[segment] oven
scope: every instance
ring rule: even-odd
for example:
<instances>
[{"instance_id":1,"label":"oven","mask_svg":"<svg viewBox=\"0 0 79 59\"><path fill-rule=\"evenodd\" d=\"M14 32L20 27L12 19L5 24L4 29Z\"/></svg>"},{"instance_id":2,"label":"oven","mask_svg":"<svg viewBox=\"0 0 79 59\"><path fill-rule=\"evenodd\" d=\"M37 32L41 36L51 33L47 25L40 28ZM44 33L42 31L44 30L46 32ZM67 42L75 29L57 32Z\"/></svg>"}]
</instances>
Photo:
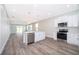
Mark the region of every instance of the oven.
<instances>
[{"instance_id":1,"label":"oven","mask_svg":"<svg viewBox=\"0 0 79 59\"><path fill-rule=\"evenodd\" d=\"M57 37L58 39L67 40L67 34L68 30L66 29L62 29L57 32Z\"/></svg>"},{"instance_id":2,"label":"oven","mask_svg":"<svg viewBox=\"0 0 79 59\"><path fill-rule=\"evenodd\" d=\"M57 32L57 38L65 40L67 40L67 33L63 33Z\"/></svg>"}]
</instances>

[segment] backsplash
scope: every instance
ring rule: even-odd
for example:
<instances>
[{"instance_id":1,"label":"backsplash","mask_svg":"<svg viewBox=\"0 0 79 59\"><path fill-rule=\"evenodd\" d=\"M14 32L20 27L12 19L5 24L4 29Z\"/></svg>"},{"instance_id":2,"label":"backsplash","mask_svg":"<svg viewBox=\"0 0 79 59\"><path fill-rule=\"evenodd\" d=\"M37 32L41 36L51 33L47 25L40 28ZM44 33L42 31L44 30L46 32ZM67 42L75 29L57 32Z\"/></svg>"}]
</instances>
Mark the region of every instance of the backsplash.
<instances>
[{"instance_id":1,"label":"backsplash","mask_svg":"<svg viewBox=\"0 0 79 59\"><path fill-rule=\"evenodd\" d=\"M79 28L75 27L71 27L73 28L67 28L69 29L69 33L78 34L79 36Z\"/></svg>"}]
</instances>

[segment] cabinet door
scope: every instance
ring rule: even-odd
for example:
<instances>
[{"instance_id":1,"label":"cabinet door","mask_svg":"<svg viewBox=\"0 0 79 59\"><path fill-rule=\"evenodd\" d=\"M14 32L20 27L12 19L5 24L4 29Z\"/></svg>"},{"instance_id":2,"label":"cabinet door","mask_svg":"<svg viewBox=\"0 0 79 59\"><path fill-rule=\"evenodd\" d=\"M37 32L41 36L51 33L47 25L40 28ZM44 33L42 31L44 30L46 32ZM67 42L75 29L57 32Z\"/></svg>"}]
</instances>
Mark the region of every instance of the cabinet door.
<instances>
[{"instance_id":1,"label":"cabinet door","mask_svg":"<svg viewBox=\"0 0 79 59\"><path fill-rule=\"evenodd\" d=\"M25 44L29 43L27 41L27 33L24 33L23 36L23 43L27 43Z\"/></svg>"},{"instance_id":2,"label":"cabinet door","mask_svg":"<svg viewBox=\"0 0 79 59\"><path fill-rule=\"evenodd\" d=\"M70 16L67 18L68 22L68 27L78 27L78 16L76 15L72 15L74 16Z\"/></svg>"},{"instance_id":3,"label":"cabinet door","mask_svg":"<svg viewBox=\"0 0 79 59\"><path fill-rule=\"evenodd\" d=\"M67 42L71 44L78 45L79 47L79 39L78 35L74 34L68 34L67 40L68 38Z\"/></svg>"},{"instance_id":4,"label":"cabinet door","mask_svg":"<svg viewBox=\"0 0 79 59\"><path fill-rule=\"evenodd\" d=\"M59 17L55 19L55 27L58 27L58 23L68 22L67 21L67 16L61 16L63 17Z\"/></svg>"},{"instance_id":5,"label":"cabinet door","mask_svg":"<svg viewBox=\"0 0 79 59\"><path fill-rule=\"evenodd\" d=\"M45 39L45 33L43 32L35 32L35 42Z\"/></svg>"},{"instance_id":6,"label":"cabinet door","mask_svg":"<svg viewBox=\"0 0 79 59\"><path fill-rule=\"evenodd\" d=\"M58 23L67 22L68 23L68 27L78 27L79 25L79 19L78 15L71 15L69 16L70 15L66 16L59 17L56 19L55 20L55 27L58 27Z\"/></svg>"},{"instance_id":7,"label":"cabinet door","mask_svg":"<svg viewBox=\"0 0 79 59\"><path fill-rule=\"evenodd\" d=\"M73 27L77 27L78 25L78 16L76 15L74 15L72 16L73 20L72 18Z\"/></svg>"},{"instance_id":8,"label":"cabinet door","mask_svg":"<svg viewBox=\"0 0 79 59\"><path fill-rule=\"evenodd\" d=\"M58 28L58 23L61 23L65 21L61 18L63 17L58 17L60 18L56 18L54 23L56 28L57 26Z\"/></svg>"}]
</instances>

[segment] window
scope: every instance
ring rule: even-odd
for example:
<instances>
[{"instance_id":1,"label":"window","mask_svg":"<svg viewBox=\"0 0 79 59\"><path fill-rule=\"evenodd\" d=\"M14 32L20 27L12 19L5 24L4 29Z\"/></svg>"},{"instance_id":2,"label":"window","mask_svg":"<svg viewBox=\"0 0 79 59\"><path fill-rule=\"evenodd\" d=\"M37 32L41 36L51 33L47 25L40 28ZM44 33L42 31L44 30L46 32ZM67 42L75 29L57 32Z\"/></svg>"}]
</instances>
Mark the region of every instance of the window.
<instances>
[{"instance_id":1,"label":"window","mask_svg":"<svg viewBox=\"0 0 79 59\"><path fill-rule=\"evenodd\" d=\"M16 26L16 32L19 33L23 33L21 32L25 31L25 27L23 26Z\"/></svg>"},{"instance_id":2,"label":"window","mask_svg":"<svg viewBox=\"0 0 79 59\"><path fill-rule=\"evenodd\" d=\"M32 25L30 24L31 25L27 25L27 31L32 31Z\"/></svg>"},{"instance_id":3,"label":"window","mask_svg":"<svg viewBox=\"0 0 79 59\"><path fill-rule=\"evenodd\" d=\"M30 25L30 29L32 32L32 25Z\"/></svg>"},{"instance_id":4,"label":"window","mask_svg":"<svg viewBox=\"0 0 79 59\"><path fill-rule=\"evenodd\" d=\"M38 28L39 24L37 22L35 25L36 31L38 31Z\"/></svg>"}]
</instances>

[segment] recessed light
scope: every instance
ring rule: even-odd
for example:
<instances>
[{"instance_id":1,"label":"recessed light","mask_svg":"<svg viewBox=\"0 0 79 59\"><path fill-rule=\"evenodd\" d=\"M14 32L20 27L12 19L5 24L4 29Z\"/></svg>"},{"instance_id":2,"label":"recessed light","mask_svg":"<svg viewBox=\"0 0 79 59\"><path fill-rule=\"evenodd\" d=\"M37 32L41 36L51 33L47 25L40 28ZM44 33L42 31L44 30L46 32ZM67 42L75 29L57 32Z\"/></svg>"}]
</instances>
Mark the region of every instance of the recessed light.
<instances>
[{"instance_id":1,"label":"recessed light","mask_svg":"<svg viewBox=\"0 0 79 59\"><path fill-rule=\"evenodd\" d=\"M31 12L28 12L28 14L31 14Z\"/></svg>"},{"instance_id":2,"label":"recessed light","mask_svg":"<svg viewBox=\"0 0 79 59\"><path fill-rule=\"evenodd\" d=\"M61 17L57 17L60 19L61 19Z\"/></svg>"},{"instance_id":3,"label":"recessed light","mask_svg":"<svg viewBox=\"0 0 79 59\"><path fill-rule=\"evenodd\" d=\"M67 8L71 7L69 6L71 5L66 5Z\"/></svg>"},{"instance_id":4,"label":"recessed light","mask_svg":"<svg viewBox=\"0 0 79 59\"><path fill-rule=\"evenodd\" d=\"M34 4L34 7L38 7L38 5L36 4Z\"/></svg>"},{"instance_id":5,"label":"recessed light","mask_svg":"<svg viewBox=\"0 0 79 59\"><path fill-rule=\"evenodd\" d=\"M14 9L11 11L16 12L16 10Z\"/></svg>"},{"instance_id":6,"label":"recessed light","mask_svg":"<svg viewBox=\"0 0 79 59\"><path fill-rule=\"evenodd\" d=\"M36 16L39 17L39 15Z\"/></svg>"},{"instance_id":7,"label":"recessed light","mask_svg":"<svg viewBox=\"0 0 79 59\"><path fill-rule=\"evenodd\" d=\"M48 13L48 15L51 15L51 13Z\"/></svg>"},{"instance_id":8,"label":"recessed light","mask_svg":"<svg viewBox=\"0 0 79 59\"><path fill-rule=\"evenodd\" d=\"M15 16L12 16L12 18L15 18Z\"/></svg>"}]
</instances>

